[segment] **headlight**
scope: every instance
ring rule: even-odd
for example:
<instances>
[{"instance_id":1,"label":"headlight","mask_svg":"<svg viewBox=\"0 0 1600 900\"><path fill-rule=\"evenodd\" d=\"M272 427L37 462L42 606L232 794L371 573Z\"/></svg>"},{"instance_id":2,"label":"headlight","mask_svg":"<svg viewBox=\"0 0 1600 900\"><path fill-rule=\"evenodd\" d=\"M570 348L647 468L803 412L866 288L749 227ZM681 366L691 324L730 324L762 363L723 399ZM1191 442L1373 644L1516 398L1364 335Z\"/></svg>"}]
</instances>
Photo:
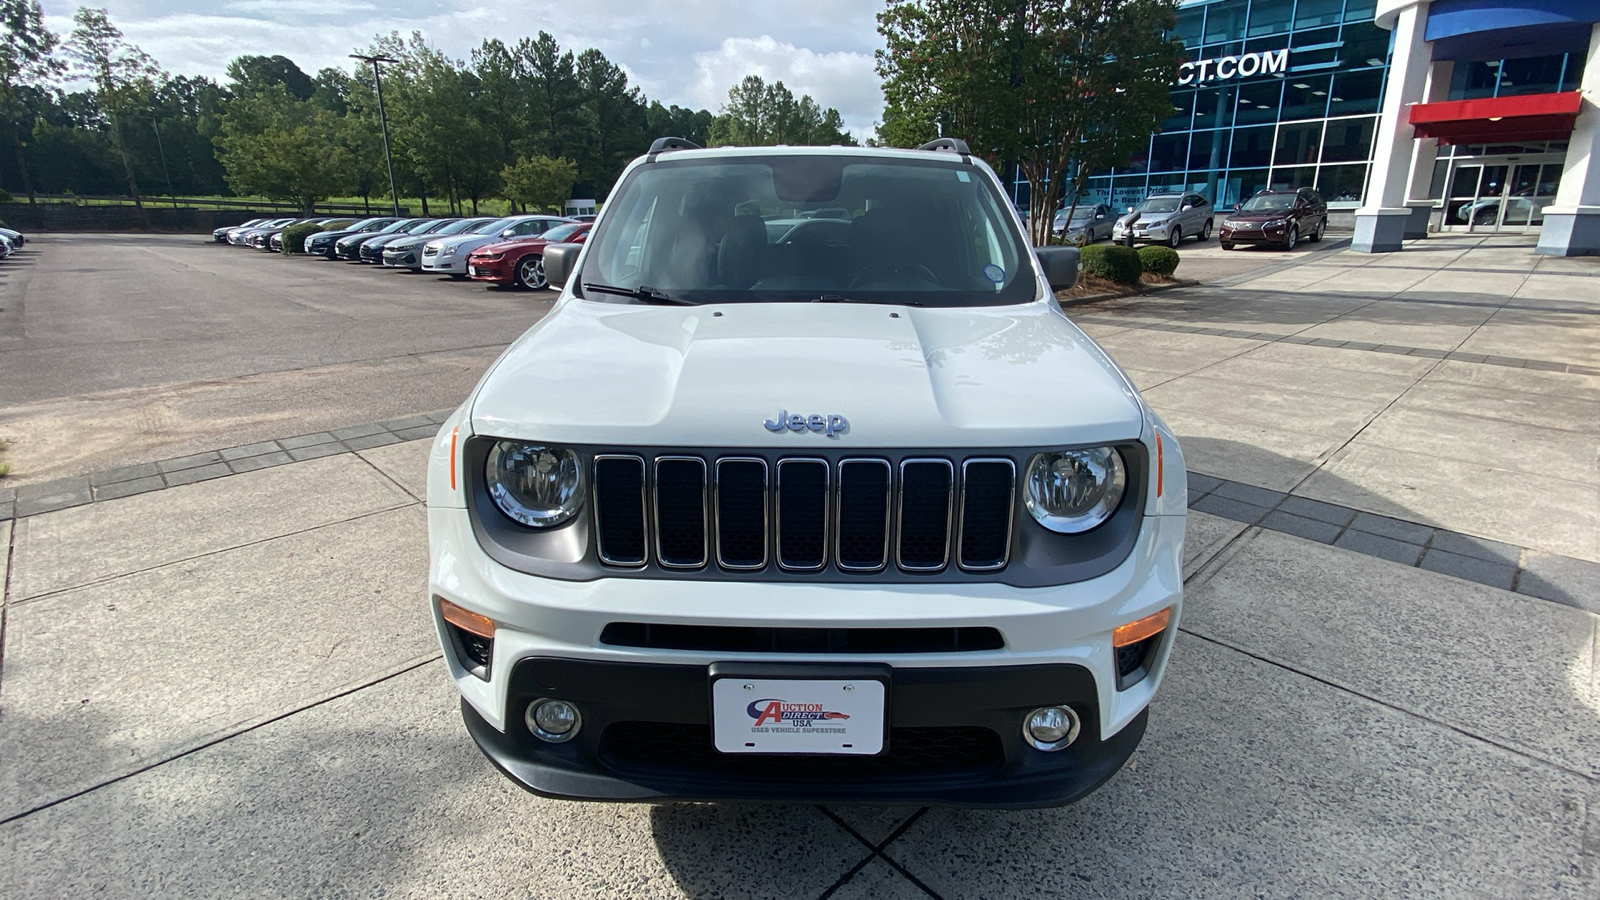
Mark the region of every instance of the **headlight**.
<instances>
[{"instance_id":1,"label":"headlight","mask_svg":"<svg viewBox=\"0 0 1600 900\"><path fill-rule=\"evenodd\" d=\"M1284 226L1286 224L1286 220L1282 219L1275 219L1267 221L1263 224L1263 228L1275 228Z\"/></svg>"},{"instance_id":2,"label":"headlight","mask_svg":"<svg viewBox=\"0 0 1600 900\"><path fill-rule=\"evenodd\" d=\"M455 256L458 247L451 245L443 248L439 255L445 257Z\"/></svg>"},{"instance_id":3,"label":"headlight","mask_svg":"<svg viewBox=\"0 0 1600 900\"><path fill-rule=\"evenodd\" d=\"M483 262L492 262L499 261L505 257L503 253L496 252L492 253L478 254L473 257L478 261Z\"/></svg>"},{"instance_id":4,"label":"headlight","mask_svg":"<svg viewBox=\"0 0 1600 900\"><path fill-rule=\"evenodd\" d=\"M1113 448L1100 447L1088 449L1048 452L1035 455L1028 466L1025 503L1032 516L1047 529L1060 533L1076 534L1088 531L1104 523L1117 509L1126 487L1126 472L1119 453Z\"/></svg>"},{"instance_id":5,"label":"headlight","mask_svg":"<svg viewBox=\"0 0 1600 900\"><path fill-rule=\"evenodd\" d=\"M486 463L486 477L488 490L497 507L511 519L530 527L547 528L562 524L578 512L583 502L581 467L576 452L566 448L512 441L498 441L491 450Z\"/></svg>"}]
</instances>

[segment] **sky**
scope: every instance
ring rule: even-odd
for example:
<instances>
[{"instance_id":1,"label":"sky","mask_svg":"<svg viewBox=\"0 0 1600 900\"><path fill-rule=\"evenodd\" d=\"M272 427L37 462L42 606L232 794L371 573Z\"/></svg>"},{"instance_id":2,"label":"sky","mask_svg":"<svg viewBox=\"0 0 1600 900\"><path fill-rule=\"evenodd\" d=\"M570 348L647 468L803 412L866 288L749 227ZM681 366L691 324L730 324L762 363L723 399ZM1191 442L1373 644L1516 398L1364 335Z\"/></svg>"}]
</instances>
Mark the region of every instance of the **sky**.
<instances>
[{"instance_id":1,"label":"sky","mask_svg":"<svg viewBox=\"0 0 1600 900\"><path fill-rule=\"evenodd\" d=\"M228 61L239 55L286 55L310 75L327 66L349 68L348 53L366 47L377 33L421 31L434 46L461 60L487 36L509 42L547 30L567 49L597 48L623 68L651 100L718 111L730 87L749 73L784 82L796 95L809 94L824 107L837 107L849 129L862 139L870 134L884 106L872 53L882 45L874 19L884 0L503 0L498 3L466 0L90 0L105 7L128 40L150 53L168 73L222 78ZM48 27L66 37L76 4L61 0L43 0Z\"/></svg>"}]
</instances>

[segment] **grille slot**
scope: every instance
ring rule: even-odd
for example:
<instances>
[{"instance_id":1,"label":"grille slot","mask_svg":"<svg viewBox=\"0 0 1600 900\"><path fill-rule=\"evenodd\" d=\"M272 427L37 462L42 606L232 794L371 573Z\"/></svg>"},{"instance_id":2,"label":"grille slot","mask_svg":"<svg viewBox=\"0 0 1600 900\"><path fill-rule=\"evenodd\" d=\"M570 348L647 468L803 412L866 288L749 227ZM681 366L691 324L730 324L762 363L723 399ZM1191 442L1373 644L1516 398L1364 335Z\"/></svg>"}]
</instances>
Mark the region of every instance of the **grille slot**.
<instances>
[{"instance_id":1,"label":"grille slot","mask_svg":"<svg viewBox=\"0 0 1600 900\"><path fill-rule=\"evenodd\" d=\"M767 462L759 458L724 458L716 461L716 519L717 561L723 568L737 570L757 570L765 567L767 559Z\"/></svg>"},{"instance_id":2,"label":"grille slot","mask_svg":"<svg viewBox=\"0 0 1600 900\"><path fill-rule=\"evenodd\" d=\"M792 571L819 571L826 565L829 476L830 469L826 459L784 459L777 462L777 560L780 567Z\"/></svg>"},{"instance_id":3,"label":"grille slot","mask_svg":"<svg viewBox=\"0 0 1600 900\"><path fill-rule=\"evenodd\" d=\"M663 566L671 568L699 568L707 563L706 468L705 461L697 457L663 456L656 459L655 498L657 558Z\"/></svg>"},{"instance_id":4,"label":"grille slot","mask_svg":"<svg viewBox=\"0 0 1600 900\"><path fill-rule=\"evenodd\" d=\"M623 566L642 566L646 561L645 464L640 456L597 456L594 463L597 546L599 557L605 564Z\"/></svg>"},{"instance_id":5,"label":"grille slot","mask_svg":"<svg viewBox=\"0 0 1600 900\"><path fill-rule=\"evenodd\" d=\"M1009 557L1014 501L1015 465L1010 459L969 459L963 463L960 517L958 563L963 570L982 571L1004 568Z\"/></svg>"},{"instance_id":6,"label":"grille slot","mask_svg":"<svg viewBox=\"0 0 1600 900\"><path fill-rule=\"evenodd\" d=\"M950 524L953 503L954 471L951 462L941 459L914 459L901 462L900 472L898 565L902 570L932 572L942 570L947 565Z\"/></svg>"},{"instance_id":7,"label":"grille slot","mask_svg":"<svg viewBox=\"0 0 1600 900\"><path fill-rule=\"evenodd\" d=\"M866 572L881 570L887 565L891 480L891 466L886 459L849 459L839 463L839 487L837 501L837 525L838 541L836 557L838 567L843 571Z\"/></svg>"}]
</instances>

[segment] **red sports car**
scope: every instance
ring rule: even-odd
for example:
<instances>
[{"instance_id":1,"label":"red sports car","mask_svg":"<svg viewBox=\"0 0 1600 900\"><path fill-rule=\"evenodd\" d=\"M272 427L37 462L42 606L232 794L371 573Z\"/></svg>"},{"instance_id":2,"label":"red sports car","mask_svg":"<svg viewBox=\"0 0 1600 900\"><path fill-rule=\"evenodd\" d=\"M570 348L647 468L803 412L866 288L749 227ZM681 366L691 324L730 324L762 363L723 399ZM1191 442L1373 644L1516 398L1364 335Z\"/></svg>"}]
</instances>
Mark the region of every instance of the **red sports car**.
<instances>
[{"instance_id":1,"label":"red sports car","mask_svg":"<svg viewBox=\"0 0 1600 900\"><path fill-rule=\"evenodd\" d=\"M592 223L575 223L554 227L538 235L489 244L472 251L468 259L468 274L472 279L536 290L547 288L542 259L543 248L550 243L583 243Z\"/></svg>"}]
</instances>

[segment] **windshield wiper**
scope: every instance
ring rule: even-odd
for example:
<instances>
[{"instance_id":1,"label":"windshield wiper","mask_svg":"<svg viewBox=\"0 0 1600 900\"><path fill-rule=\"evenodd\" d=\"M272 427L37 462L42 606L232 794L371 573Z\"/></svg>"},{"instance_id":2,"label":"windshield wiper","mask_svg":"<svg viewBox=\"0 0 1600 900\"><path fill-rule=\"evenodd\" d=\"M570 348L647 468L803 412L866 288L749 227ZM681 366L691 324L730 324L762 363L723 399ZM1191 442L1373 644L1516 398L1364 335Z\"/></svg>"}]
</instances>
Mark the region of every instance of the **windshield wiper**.
<instances>
[{"instance_id":1,"label":"windshield wiper","mask_svg":"<svg viewBox=\"0 0 1600 900\"><path fill-rule=\"evenodd\" d=\"M593 283L584 283L582 286L585 291L628 297L648 303L679 305L700 305L690 301L671 296L660 290L644 285L631 289Z\"/></svg>"},{"instance_id":2,"label":"windshield wiper","mask_svg":"<svg viewBox=\"0 0 1600 900\"><path fill-rule=\"evenodd\" d=\"M837 294L824 294L810 301L814 303L853 303L891 305L914 307L921 307L926 304L915 301L884 299L880 300L872 299L858 299Z\"/></svg>"}]
</instances>

